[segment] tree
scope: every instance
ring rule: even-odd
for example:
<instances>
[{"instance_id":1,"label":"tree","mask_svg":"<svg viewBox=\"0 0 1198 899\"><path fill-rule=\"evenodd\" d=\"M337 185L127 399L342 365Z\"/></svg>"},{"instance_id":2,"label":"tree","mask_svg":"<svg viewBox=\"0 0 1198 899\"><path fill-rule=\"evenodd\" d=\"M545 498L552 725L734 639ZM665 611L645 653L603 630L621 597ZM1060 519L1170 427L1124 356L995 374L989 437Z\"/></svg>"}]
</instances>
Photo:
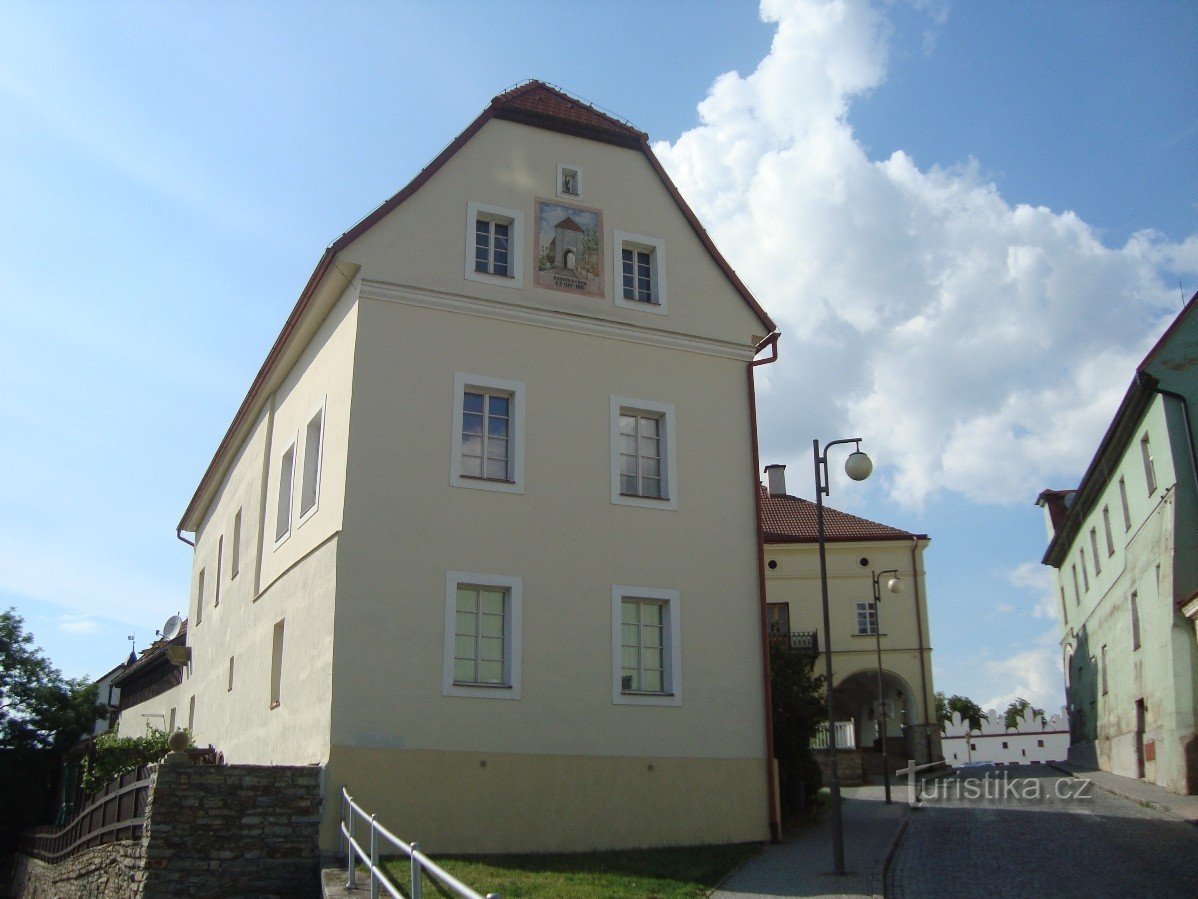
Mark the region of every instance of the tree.
<instances>
[{"instance_id":1,"label":"tree","mask_svg":"<svg viewBox=\"0 0 1198 899\"><path fill-rule=\"evenodd\" d=\"M945 723L950 720L954 712L959 713L962 721L968 720L970 730L980 730L982 720L990 720L977 704L967 697L955 694L946 699L943 692L935 693L937 717L942 729Z\"/></svg>"},{"instance_id":2,"label":"tree","mask_svg":"<svg viewBox=\"0 0 1198 899\"><path fill-rule=\"evenodd\" d=\"M25 633L23 619L12 608L0 613L0 749L21 750L50 749L63 752L92 729L96 720L104 711L97 701L95 687L82 680L65 678L33 643L32 635Z\"/></svg>"},{"instance_id":3,"label":"tree","mask_svg":"<svg viewBox=\"0 0 1198 899\"><path fill-rule=\"evenodd\" d=\"M1026 710L1031 708L1034 718L1038 718L1042 724L1045 720L1045 713L1043 709L1032 706L1029 700L1020 697L1010 703L1004 713L1004 726L1009 729L1017 729L1024 716Z\"/></svg>"},{"instance_id":4,"label":"tree","mask_svg":"<svg viewBox=\"0 0 1198 899\"><path fill-rule=\"evenodd\" d=\"M825 702L823 697L824 677L812 675L816 656L791 651L786 640L771 640L769 654L772 701L772 718L775 756L778 760L783 813L792 815L805 810L807 798L813 796L822 783L822 774L810 747L816 729L826 718Z\"/></svg>"}]
</instances>

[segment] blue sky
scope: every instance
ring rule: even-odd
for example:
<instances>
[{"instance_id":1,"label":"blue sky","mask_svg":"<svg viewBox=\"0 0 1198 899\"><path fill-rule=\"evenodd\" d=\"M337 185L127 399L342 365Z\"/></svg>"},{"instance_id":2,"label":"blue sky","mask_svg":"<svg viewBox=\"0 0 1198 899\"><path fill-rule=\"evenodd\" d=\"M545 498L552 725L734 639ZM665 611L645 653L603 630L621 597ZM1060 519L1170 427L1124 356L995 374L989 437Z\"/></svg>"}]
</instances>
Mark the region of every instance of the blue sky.
<instances>
[{"instance_id":1,"label":"blue sky","mask_svg":"<svg viewBox=\"0 0 1198 899\"><path fill-rule=\"evenodd\" d=\"M936 687L986 701L1018 693L1060 704L1054 612L1038 562L1046 542L1035 493L1076 482L1142 354L1198 280L1198 62L1198 6L1186 3L767 3L751 3L462 4L346 3L5 4L0 11L0 231L11 261L0 273L0 369L6 440L0 441L0 606L14 605L57 665L70 675L101 674L127 653L129 633L144 648L167 615L185 610L191 554L173 528L240 400L324 247L412 177L500 91L529 76L553 82L641 127L738 272L783 326L782 361L769 369L761 391L763 460L789 463L791 492L809 496L810 440L863 434L879 468L867 485L835 484L829 504L933 537L927 559Z\"/></svg>"}]
</instances>

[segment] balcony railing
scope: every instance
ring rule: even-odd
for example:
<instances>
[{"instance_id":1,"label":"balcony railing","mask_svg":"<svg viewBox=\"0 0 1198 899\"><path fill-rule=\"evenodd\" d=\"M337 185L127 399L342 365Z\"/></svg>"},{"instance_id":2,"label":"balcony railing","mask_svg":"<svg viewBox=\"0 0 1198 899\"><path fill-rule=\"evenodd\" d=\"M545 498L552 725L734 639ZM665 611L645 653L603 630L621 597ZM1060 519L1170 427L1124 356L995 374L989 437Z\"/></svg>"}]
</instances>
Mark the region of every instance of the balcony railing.
<instances>
[{"instance_id":1,"label":"balcony railing","mask_svg":"<svg viewBox=\"0 0 1198 899\"><path fill-rule=\"evenodd\" d=\"M819 650L818 631L805 631L801 632L770 632L770 639L784 642L791 651L816 654Z\"/></svg>"}]
</instances>

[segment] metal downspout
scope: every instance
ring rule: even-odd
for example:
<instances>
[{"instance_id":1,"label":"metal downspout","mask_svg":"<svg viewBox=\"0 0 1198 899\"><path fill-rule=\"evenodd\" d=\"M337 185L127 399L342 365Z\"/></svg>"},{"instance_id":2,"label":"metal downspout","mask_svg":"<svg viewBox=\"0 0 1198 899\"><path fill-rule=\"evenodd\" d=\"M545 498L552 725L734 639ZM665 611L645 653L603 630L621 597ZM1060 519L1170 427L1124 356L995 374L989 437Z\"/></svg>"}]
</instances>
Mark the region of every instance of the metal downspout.
<instances>
[{"instance_id":1,"label":"metal downspout","mask_svg":"<svg viewBox=\"0 0 1198 899\"><path fill-rule=\"evenodd\" d=\"M922 697L921 703L924 707L925 743L928 755L927 761L932 761L932 747L929 729L932 725L929 718L928 688L922 618L920 611L921 596L917 553L919 537L914 535L911 550L914 591L914 607L917 629L917 642L920 666Z\"/></svg>"},{"instance_id":2,"label":"metal downspout","mask_svg":"<svg viewBox=\"0 0 1198 899\"><path fill-rule=\"evenodd\" d=\"M775 362L778 358L777 343L781 333L773 332L757 345L758 353L767 345L773 350L769 357L751 360L746 368L751 432L752 456L754 475L752 482L756 517L760 631L765 720L767 789L770 839L773 843L781 840L780 815L777 799L778 784L775 775L771 687L764 550L763 510L758 475L760 468L754 374L754 367Z\"/></svg>"}]
</instances>

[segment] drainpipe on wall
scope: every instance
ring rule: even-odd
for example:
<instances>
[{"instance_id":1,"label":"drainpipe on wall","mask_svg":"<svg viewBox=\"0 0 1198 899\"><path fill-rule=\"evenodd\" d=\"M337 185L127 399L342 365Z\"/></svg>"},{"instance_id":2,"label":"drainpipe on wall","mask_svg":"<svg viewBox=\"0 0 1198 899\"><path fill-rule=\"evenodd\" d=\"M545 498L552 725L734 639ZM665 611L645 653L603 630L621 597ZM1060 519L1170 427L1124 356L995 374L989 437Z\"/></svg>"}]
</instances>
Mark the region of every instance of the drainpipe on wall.
<instances>
[{"instance_id":1,"label":"drainpipe on wall","mask_svg":"<svg viewBox=\"0 0 1198 899\"><path fill-rule=\"evenodd\" d=\"M772 354L766 358L750 360L746 370L751 432L753 473L752 486L756 517L760 632L765 719L766 756L769 826L771 842L779 842L781 837L780 813L777 797L778 784L775 775L773 726L772 719L772 697L769 658L769 646L765 576L763 514L758 475L760 469L754 375L755 367L775 362L778 357L777 343L781 332L774 331L757 345L757 353L769 345Z\"/></svg>"},{"instance_id":2,"label":"drainpipe on wall","mask_svg":"<svg viewBox=\"0 0 1198 899\"><path fill-rule=\"evenodd\" d=\"M924 711L925 741L927 752L927 760L932 762L932 745L930 735L930 729L932 725L929 718L928 689L922 619L920 612L920 599L921 601L917 551L919 538L914 535L911 548L912 568L914 588L914 607L917 630L917 645L919 658L921 683Z\"/></svg>"},{"instance_id":3,"label":"drainpipe on wall","mask_svg":"<svg viewBox=\"0 0 1198 899\"><path fill-rule=\"evenodd\" d=\"M177 538L181 541L190 546L194 548L195 547L195 543L183 536L181 527L177 529Z\"/></svg>"}]
</instances>

